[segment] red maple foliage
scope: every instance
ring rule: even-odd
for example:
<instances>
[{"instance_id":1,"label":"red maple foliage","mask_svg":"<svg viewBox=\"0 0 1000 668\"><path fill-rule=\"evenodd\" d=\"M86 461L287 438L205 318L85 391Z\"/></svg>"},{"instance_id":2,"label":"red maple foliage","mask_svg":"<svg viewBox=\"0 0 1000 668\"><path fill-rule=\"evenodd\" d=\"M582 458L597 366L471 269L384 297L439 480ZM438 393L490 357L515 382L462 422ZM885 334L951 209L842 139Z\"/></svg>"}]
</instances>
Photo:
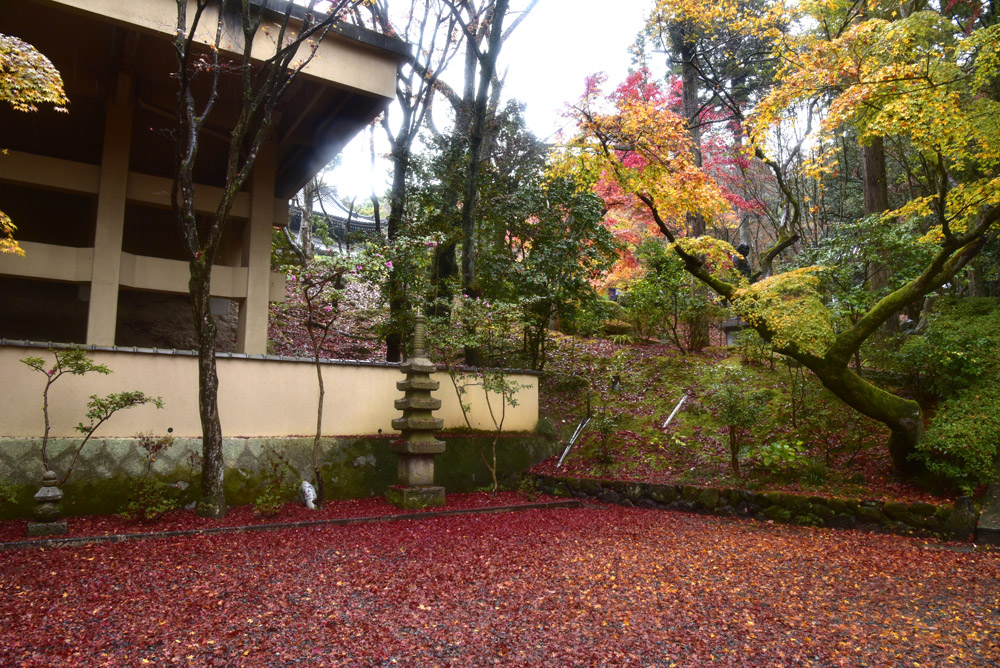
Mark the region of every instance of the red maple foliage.
<instances>
[{"instance_id":1,"label":"red maple foliage","mask_svg":"<svg viewBox=\"0 0 1000 668\"><path fill-rule=\"evenodd\" d=\"M0 553L0 665L9 666L418 666L993 666L1000 653L1000 554L964 553L906 538L783 526L618 506L470 516L257 533L171 538L146 542Z\"/></svg>"}]
</instances>

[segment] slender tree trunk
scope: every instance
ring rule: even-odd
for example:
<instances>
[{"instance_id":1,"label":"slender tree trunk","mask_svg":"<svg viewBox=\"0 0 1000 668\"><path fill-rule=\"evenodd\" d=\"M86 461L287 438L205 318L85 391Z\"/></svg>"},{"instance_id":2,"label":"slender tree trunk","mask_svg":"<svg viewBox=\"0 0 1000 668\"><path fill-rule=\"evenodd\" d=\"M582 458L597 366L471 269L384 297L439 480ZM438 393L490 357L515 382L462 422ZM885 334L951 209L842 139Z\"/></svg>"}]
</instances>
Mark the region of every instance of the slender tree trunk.
<instances>
[{"instance_id":1,"label":"slender tree trunk","mask_svg":"<svg viewBox=\"0 0 1000 668\"><path fill-rule=\"evenodd\" d=\"M322 506L325 501L324 485L319 457L323 418L325 395L325 388L319 351L316 347L314 361L318 382L317 423L312 452L312 461L315 487L317 495L317 505Z\"/></svg>"},{"instance_id":2,"label":"slender tree trunk","mask_svg":"<svg viewBox=\"0 0 1000 668\"><path fill-rule=\"evenodd\" d=\"M733 472L737 477L741 477L739 454L739 443L737 427L730 425L729 428L729 439L730 461L731 468Z\"/></svg>"},{"instance_id":3,"label":"slender tree trunk","mask_svg":"<svg viewBox=\"0 0 1000 668\"><path fill-rule=\"evenodd\" d=\"M202 258L189 264L191 276L189 286L192 302L198 349L199 397L199 412L203 437L203 461L201 485L201 497L198 507L198 515L213 517L223 517L227 510L223 484L224 468L222 453L223 438L218 409L218 378L216 364L216 338L217 328L210 309L210 295L211 265Z\"/></svg>"}]
</instances>

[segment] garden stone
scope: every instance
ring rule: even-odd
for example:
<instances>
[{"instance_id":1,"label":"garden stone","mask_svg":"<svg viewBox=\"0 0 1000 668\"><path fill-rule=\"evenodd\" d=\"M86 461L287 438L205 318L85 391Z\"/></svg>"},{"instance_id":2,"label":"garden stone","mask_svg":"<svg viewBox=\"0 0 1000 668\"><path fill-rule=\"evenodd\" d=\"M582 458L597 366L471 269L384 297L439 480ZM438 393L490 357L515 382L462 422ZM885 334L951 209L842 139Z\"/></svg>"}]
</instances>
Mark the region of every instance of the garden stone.
<instances>
[{"instance_id":1,"label":"garden stone","mask_svg":"<svg viewBox=\"0 0 1000 668\"><path fill-rule=\"evenodd\" d=\"M315 502L317 495L315 488L310 482L303 480L300 486L300 501L310 510L316 510Z\"/></svg>"},{"instance_id":2,"label":"garden stone","mask_svg":"<svg viewBox=\"0 0 1000 668\"><path fill-rule=\"evenodd\" d=\"M605 503L612 504L616 505L620 503L622 499L621 495L613 490L607 489L598 496L599 500Z\"/></svg>"},{"instance_id":3,"label":"garden stone","mask_svg":"<svg viewBox=\"0 0 1000 668\"><path fill-rule=\"evenodd\" d=\"M822 503L813 503L811 509L811 514L824 521L824 524L828 522L834 515L834 511L829 507Z\"/></svg>"},{"instance_id":4,"label":"garden stone","mask_svg":"<svg viewBox=\"0 0 1000 668\"><path fill-rule=\"evenodd\" d=\"M644 497L647 491L647 486L642 483L630 483L626 489L626 494L629 500L636 501Z\"/></svg>"},{"instance_id":5,"label":"garden stone","mask_svg":"<svg viewBox=\"0 0 1000 668\"><path fill-rule=\"evenodd\" d=\"M792 514L789 510L778 505L772 505L765 509L763 512L764 517L770 520L778 522L789 522L792 518Z\"/></svg>"},{"instance_id":6,"label":"garden stone","mask_svg":"<svg viewBox=\"0 0 1000 668\"><path fill-rule=\"evenodd\" d=\"M975 542L980 545L1000 545L1000 484L995 484L989 491L983 501L982 510L976 529Z\"/></svg>"},{"instance_id":7,"label":"garden stone","mask_svg":"<svg viewBox=\"0 0 1000 668\"><path fill-rule=\"evenodd\" d=\"M947 526L956 540L971 540L974 535L979 514L971 498L967 496L961 496L955 502L953 512Z\"/></svg>"},{"instance_id":8,"label":"garden stone","mask_svg":"<svg viewBox=\"0 0 1000 668\"><path fill-rule=\"evenodd\" d=\"M883 511L890 519L909 524L910 514L909 508L907 504L900 502L886 502L883 507Z\"/></svg>"},{"instance_id":9,"label":"garden stone","mask_svg":"<svg viewBox=\"0 0 1000 668\"><path fill-rule=\"evenodd\" d=\"M715 510L719 504L720 498L719 490L714 488L706 488L701 490L698 496L698 502L708 510Z\"/></svg>"},{"instance_id":10,"label":"garden stone","mask_svg":"<svg viewBox=\"0 0 1000 668\"><path fill-rule=\"evenodd\" d=\"M857 526L857 520L852 514L843 514L839 513L833 515L828 521L828 526L845 529L853 528Z\"/></svg>"},{"instance_id":11,"label":"garden stone","mask_svg":"<svg viewBox=\"0 0 1000 668\"><path fill-rule=\"evenodd\" d=\"M672 485L652 485L649 491L649 497L655 501L664 504L669 504L676 500L677 496L676 488Z\"/></svg>"},{"instance_id":12,"label":"garden stone","mask_svg":"<svg viewBox=\"0 0 1000 668\"><path fill-rule=\"evenodd\" d=\"M870 504L870 502L863 502L860 507L856 510L855 514L858 519L863 522L877 525L885 523L886 519L879 508L874 504Z\"/></svg>"},{"instance_id":13,"label":"garden stone","mask_svg":"<svg viewBox=\"0 0 1000 668\"><path fill-rule=\"evenodd\" d=\"M27 524L27 535L33 536L63 534L67 532L67 522L61 519L61 502L63 494L57 485L57 476L52 470L47 470L43 476L43 485L34 496L35 503L34 516L37 521Z\"/></svg>"}]
</instances>

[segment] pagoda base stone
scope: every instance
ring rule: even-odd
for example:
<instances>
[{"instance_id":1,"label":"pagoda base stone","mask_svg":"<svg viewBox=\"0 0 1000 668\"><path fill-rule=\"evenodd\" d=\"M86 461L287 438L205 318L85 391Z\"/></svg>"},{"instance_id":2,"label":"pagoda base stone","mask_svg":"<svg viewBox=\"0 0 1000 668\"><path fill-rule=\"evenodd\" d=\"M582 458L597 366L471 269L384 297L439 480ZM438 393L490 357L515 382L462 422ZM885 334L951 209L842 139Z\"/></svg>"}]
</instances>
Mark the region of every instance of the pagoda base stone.
<instances>
[{"instance_id":1,"label":"pagoda base stone","mask_svg":"<svg viewBox=\"0 0 1000 668\"><path fill-rule=\"evenodd\" d=\"M402 487L422 487L434 485L434 455L399 455L397 469L397 484Z\"/></svg>"},{"instance_id":2,"label":"pagoda base stone","mask_svg":"<svg viewBox=\"0 0 1000 668\"><path fill-rule=\"evenodd\" d=\"M50 522L29 522L27 526L27 536L33 536L62 535L68 532L67 520L65 520Z\"/></svg>"},{"instance_id":3,"label":"pagoda base stone","mask_svg":"<svg viewBox=\"0 0 1000 668\"><path fill-rule=\"evenodd\" d=\"M387 500L398 508L411 510L445 505L445 488L441 486L430 485L406 487L397 485L388 486L386 493Z\"/></svg>"}]
</instances>

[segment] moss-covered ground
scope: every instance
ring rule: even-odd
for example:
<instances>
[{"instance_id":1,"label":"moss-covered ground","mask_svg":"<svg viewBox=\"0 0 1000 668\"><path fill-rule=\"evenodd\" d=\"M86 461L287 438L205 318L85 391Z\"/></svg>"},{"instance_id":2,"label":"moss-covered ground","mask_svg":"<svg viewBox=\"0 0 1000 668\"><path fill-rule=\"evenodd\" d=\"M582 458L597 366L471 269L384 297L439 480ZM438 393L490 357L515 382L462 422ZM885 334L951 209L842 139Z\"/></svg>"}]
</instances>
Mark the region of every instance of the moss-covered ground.
<instances>
[{"instance_id":1,"label":"moss-covered ground","mask_svg":"<svg viewBox=\"0 0 1000 668\"><path fill-rule=\"evenodd\" d=\"M700 354L683 354L667 345L619 345L604 339L586 339L557 335L540 390L543 430L550 430L564 447L589 409L592 419L562 465L557 468L558 454L537 466L535 472L636 480L808 492L814 494L861 498L947 501L948 495L894 475L886 445L887 432L882 425L851 410L821 386L808 370L790 366L777 357L746 360L736 348L712 347ZM763 393L763 404L752 411L751 426L736 429L740 452L741 473L738 477L730 467L729 428L718 405L722 383L738 383L737 394ZM668 426L663 425L685 393L687 398Z\"/></svg>"}]
</instances>

